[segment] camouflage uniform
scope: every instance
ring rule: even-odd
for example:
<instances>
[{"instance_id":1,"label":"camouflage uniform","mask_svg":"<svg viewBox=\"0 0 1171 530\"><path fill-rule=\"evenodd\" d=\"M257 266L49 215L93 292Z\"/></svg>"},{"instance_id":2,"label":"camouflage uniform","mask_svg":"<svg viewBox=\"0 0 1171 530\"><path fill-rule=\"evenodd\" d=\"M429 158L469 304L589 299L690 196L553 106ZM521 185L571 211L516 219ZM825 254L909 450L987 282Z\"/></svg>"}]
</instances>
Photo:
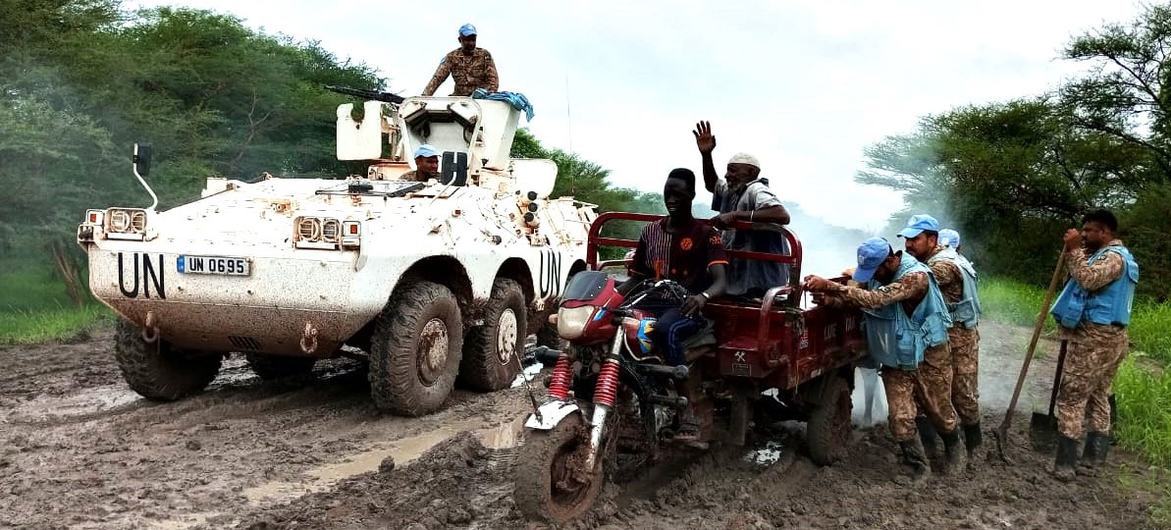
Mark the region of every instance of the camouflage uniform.
<instances>
[{"instance_id":1,"label":"camouflage uniform","mask_svg":"<svg viewBox=\"0 0 1171 530\"><path fill-rule=\"evenodd\" d=\"M1059 433L1068 438L1079 439L1084 433L1083 419L1089 422L1089 431L1109 434L1111 425L1108 398L1114 377L1128 350L1128 336L1126 327L1114 325L1102 325L1083 321L1074 329L1062 328L1062 339L1069 341L1068 349L1056 405L1056 412ZM1124 258L1111 251L1092 265L1087 264L1087 255L1083 249L1066 252L1066 263L1072 278L1088 291L1101 289L1121 277L1125 268ZM1108 245L1121 245L1121 241L1115 240Z\"/></svg>"},{"instance_id":2,"label":"camouflage uniform","mask_svg":"<svg viewBox=\"0 0 1171 530\"><path fill-rule=\"evenodd\" d=\"M915 421L918 410L917 401L923 405L926 414L939 432L949 433L955 431L958 422L951 398L952 368L952 354L949 344L945 343L926 350L923 361L916 370L902 370L884 365L881 372L889 408L889 426L896 443L915 439L917 431ZM925 273L909 273L898 280L874 290L832 284L825 302L829 305L848 305L865 308L878 308L894 303L902 303L908 314L912 313L928 291L929 279Z\"/></svg>"},{"instance_id":3,"label":"camouflage uniform","mask_svg":"<svg viewBox=\"0 0 1171 530\"><path fill-rule=\"evenodd\" d=\"M980 423L978 380L978 352L979 336L978 329L969 329L957 323L949 331L949 343L951 348L953 373L952 384L952 400L962 425L975 425ZM962 273L956 264L947 260L939 260L929 265L947 303L954 304L963 300L963 282ZM944 246L939 246L933 251L932 256L943 250Z\"/></svg>"},{"instance_id":4,"label":"camouflage uniform","mask_svg":"<svg viewBox=\"0 0 1171 530\"><path fill-rule=\"evenodd\" d=\"M476 48L472 54L468 55L463 53L462 49L457 49L447 54L441 62L431 80L423 91L423 96L431 96L446 79L450 74L455 84L452 96L470 96L476 88L483 88L489 92L498 92L499 85L498 74L492 57L486 49Z\"/></svg>"},{"instance_id":5,"label":"camouflage uniform","mask_svg":"<svg viewBox=\"0 0 1171 530\"><path fill-rule=\"evenodd\" d=\"M417 170L411 170L399 176L398 180L409 181L425 182L428 180L420 176Z\"/></svg>"}]
</instances>

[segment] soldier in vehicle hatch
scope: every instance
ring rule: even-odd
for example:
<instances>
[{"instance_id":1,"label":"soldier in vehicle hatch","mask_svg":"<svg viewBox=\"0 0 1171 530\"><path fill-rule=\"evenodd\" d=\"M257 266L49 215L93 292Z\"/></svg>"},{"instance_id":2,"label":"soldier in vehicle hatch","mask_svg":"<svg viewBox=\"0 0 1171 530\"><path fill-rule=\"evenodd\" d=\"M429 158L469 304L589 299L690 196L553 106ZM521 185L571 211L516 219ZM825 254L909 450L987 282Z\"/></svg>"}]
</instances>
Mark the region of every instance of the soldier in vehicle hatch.
<instances>
[{"instance_id":1,"label":"soldier in vehicle hatch","mask_svg":"<svg viewBox=\"0 0 1171 530\"><path fill-rule=\"evenodd\" d=\"M422 92L422 96L432 96L450 74L456 86L451 96L471 96L475 89L482 88L489 92L497 92L499 87L498 74L492 56L487 50L477 47L477 29L471 24L465 24L459 30L460 48L448 53L441 61L431 80Z\"/></svg>"},{"instance_id":2,"label":"soldier in vehicle hatch","mask_svg":"<svg viewBox=\"0 0 1171 530\"><path fill-rule=\"evenodd\" d=\"M426 182L432 179L438 179L439 175L439 153L430 144L423 144L416 149L414 153L414 157L417 169L405 173L399 177L399 180L409 181Z\"/></svg>"}]
</instances>

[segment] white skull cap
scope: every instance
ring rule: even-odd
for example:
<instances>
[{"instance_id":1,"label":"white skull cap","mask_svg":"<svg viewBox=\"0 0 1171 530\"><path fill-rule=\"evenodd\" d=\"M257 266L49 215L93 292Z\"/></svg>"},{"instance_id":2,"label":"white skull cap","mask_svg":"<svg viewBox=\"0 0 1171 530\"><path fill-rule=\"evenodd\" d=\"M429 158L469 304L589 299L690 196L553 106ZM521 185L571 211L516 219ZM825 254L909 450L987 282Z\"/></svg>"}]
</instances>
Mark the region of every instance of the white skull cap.
<instances>
[{"instance_id":1,"label":"white skull cap","mask_svg":"<svg viewBox=\"0 0 1171 530\"><path fill-rule=\"evenodd\" d=\"M731 164L736 163L750 165L760 169L761 167L757 158L752 155L745 153L737 153L731 157L728 163Z\"/></svg>"}]
</instances>

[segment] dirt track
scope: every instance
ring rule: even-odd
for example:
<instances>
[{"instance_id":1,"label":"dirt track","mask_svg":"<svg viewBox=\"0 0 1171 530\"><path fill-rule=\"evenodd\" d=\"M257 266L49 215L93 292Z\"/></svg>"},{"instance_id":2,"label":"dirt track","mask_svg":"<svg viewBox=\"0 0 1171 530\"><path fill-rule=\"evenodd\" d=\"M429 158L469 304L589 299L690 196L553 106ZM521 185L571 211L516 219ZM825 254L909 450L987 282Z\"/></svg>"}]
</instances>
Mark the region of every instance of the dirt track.
<instances>
[{"instance_id":1,"label":"dirt track","mask_svg":"<svg viewBox=\"0 0 1171 530\"><path fill-rule=\"evenodd\" d=\"M518 441L516 422L528 404L520 389L485 395L457 392L442 413L412 420L378 414L368 401L364 370L355 361L320 362L312 380L263 383L238 358L231 359L207 393L174 404L145 402L125 388L111 357L108 331L79 344L0 349L0 515L0 527L31 528L505 528L530 526L514 510L511 498L512 465ZM771 442L781 447L779 461L769 464L754 463L744 449L721 449L705 455L682 456L634 482L607 488L605 501L579 528L1145 528L1149 500L1117 494L1114 473L1074 485L1061 485L1047 476L1052 457L1029 451L1023 420L1014 431L1013 466L990 460L962 477L936 477L925 488L910 488L892 481L890 471L896 468L895 449L883 427L857 431L846 461L819 469L800 454L800 432L779 432ZM982 388L987 430L1000 421L1029 331L990 324L983 326ZM1043 399L1053 364L1043 360L1021 409L1022 420ZM1116 451L1112 464L1134 460Z\"/></svg>"}]
</instances>

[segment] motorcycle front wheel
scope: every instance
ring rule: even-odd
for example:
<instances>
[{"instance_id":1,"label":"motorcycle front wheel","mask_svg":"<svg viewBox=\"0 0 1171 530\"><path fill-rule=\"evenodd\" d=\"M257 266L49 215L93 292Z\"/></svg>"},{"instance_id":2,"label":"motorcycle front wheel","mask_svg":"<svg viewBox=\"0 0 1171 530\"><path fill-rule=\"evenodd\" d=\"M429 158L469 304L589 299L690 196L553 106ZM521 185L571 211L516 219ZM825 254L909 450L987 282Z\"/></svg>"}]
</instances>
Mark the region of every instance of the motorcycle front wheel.
<instances>
[{"instance_id":1,"label":"motorcycle front wheel","mask_svg":"<svg viewBox=\"0 0 1171 530\"><path fill-rule=\"evenodd\" d=\"M579 413L568 416L550 431L530 430L518 456L514 486L514 499L519 510L529 519L559 524L572 520L587 512L598 498L605 481L604 462L605 445L591 469L583 469L588 451L589 428Z\"/></svg>"}]
</instances>

